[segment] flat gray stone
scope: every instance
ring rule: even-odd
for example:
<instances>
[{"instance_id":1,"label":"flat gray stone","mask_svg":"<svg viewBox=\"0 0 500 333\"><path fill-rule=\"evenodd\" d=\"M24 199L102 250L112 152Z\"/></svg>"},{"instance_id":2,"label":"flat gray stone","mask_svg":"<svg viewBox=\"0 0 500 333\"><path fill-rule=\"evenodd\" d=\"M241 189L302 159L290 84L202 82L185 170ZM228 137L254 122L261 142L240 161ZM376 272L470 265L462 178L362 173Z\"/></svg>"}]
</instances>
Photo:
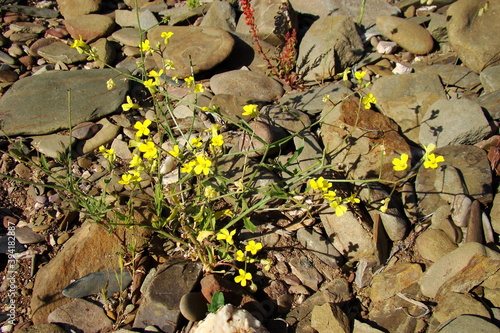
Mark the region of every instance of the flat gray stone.
<instances>
[{"instance_id":1,"label":"flat gray stone","mask_svg":"<svg viewBox=\"0 0 500 333\"><path fill-rule=\"evenodd\" d=\"M456 318L445 326L438 332L443 333L449 333L466 332L483 333L487 333L500 332L499 327L487 320L483 318L472 315L463 315Z\"/></svg>"},{"instance_id":2,"label":"flat gray stone","mask_svg":"<svg viewBox=\"0 0 500 333\"><path fill-rule=\"evenodd\" d=\"M440 99L431 105L423 117L419 135L419 140L421 144L426 145L433 143L438 147L450 145L466 144L471 145L480 141L491 133L492 129L481 108L476 102L466 99L454 100Z\"/></svg>"},{"instance_id":3,"label":"flat gray stone","mask_svg":"<svg viewBox=\"0 0 500 333\"><path fill-rule=\"evenodd\" d=\"M201 22L200 26L210 26L217 27L223 30L228 31L236 31L236 14L234 9L232 5L228 2L223 1L213 2L208 11Z\"/></svg>"},{"instance_id":4,"label":"flat gray stone","mask_svg":"<svg viewBox=\"0 0 500 333\"><path fill-rule=\"evenodd\" d=\"M61 156L68 153L75 140L75 139L68 135L56 134L51 134L47 135L43 135L39 136L31 137L32 141L32 146L39 152L48 157L52 158L57 159Z\"/></svg>"},{"instance_id":5,"label":"flat gray stone","mask_svg":"<svg viewBox=\"0 0 500 333\"><path fill-rule=\"evenodd\" d=\"M325 263L331 267L338 267L343 260L342 256L333 246L329 239L326 238L313 230L309 230L306 228L302 228L297 231L297 238L302 245L308 250L315 255L321 260Z\"/></svg>"},{"instance_id":6,"label":"flat gray stone","mask_svg":"<svg viewBox=\"0 0 500 333\"><path fill-rule=\"evenodd\" d=\"M91 295L98 295L104 292L109 296L117 292L119 292L128 287L132 280L132 277L129 271L125 268L122 273L118 267L117 269L111 270L101 271L89 274L73 282L62 290L62 294L67 297L74 298L82 298Z\"/></svg>"},{"instance_id":7,"label":"flat gray stone","mask_svg":"<svg viewBox=\"0 0 500 333\"><path fill-rule=\"evenodd\" d=\"M238 96L241 96L259 101L271 102L280 98L284 92L282 85L277 81L263 74L245 70L236 70L214 75L210 81L211 90L216 94L226 94Z\"/></svg>"},{"instance_id":8,"label":"flat gray stone","mask_svg":"<svg viewBox=\"0 0 500 333\"><path fill-rule=\"evenodd\" d=\"M55 310L49 314L48 319L49 323L56 323L68 325L74 329L80 330L84 332L95 333L112 330L113 321L107 317L102 307L82 299L75 299L75 300Z\"/></svg>"},{"instance_id":9,"label":"flat gray stone","mask_svg":"<svg viewBox=\"0 0 500 333\"><path fill-rule=\"evenodd\" d=\"M114 32L111 36L114 39L120 43L125 45L128 46L137 47L140 43L140 34L138 29L136 28L123 28Z\"/></svg>"},{"instance_id":10,"label":"flat gray stone","mask_svg":"<svg viewBox=\"0 0 500 333\"><path fill-rule=\"evenodd\" d=\"M481 82L485 91L488 92L492 92L496 90L500 90L500 65L496 66L492 66L487 68L481 72L480 77Z\"/></svg>"},{"instance_id":11,"label":"flat gray stone","mask_svg":"<svg viewBox=\"0 0 500 333\"><path fill-rule=\"evenodd\" d=\"M444 86L454 86L467 89L472 89L481 84L479 75L464 66L460 66L451 64L435 64L425 68L421 73L438 74Z\"/></svg>"},{"instance_id":12,"label":"flat gray stone","mask_svg":"<svg viewBox=\"0 0 500 333\"><path fill-rule=\"evenodd\" d=\"M65 64L71 64L88 60L87 59L87 56L78 52L75 48L71 48L70 46L64 43L60 42L56 42L39 49L38 54L48 61L54 63L61 62Z\"/></svg>"},{"instance_id":13,"label":"flat gray stone","mask_svg":"<svg viewBox=\"0 0 500 333\"><path fill-rule=\"evenodd\" d=\"M36 135L45 134L75 126L80 123L101 118L119 109L124 101L129 87L129 82L116 76L116 72L110 69L102 69L98 70L90 70L51 72L22 79L16 82L0 99L0 115L3 121L3 129L7 135ZM114 78L116 85L113 89L108 91L106 87L106 81L110 78ZM68 89L71 93L71 125L69 120L68 105Z\"/></svg>"}]
</instances>

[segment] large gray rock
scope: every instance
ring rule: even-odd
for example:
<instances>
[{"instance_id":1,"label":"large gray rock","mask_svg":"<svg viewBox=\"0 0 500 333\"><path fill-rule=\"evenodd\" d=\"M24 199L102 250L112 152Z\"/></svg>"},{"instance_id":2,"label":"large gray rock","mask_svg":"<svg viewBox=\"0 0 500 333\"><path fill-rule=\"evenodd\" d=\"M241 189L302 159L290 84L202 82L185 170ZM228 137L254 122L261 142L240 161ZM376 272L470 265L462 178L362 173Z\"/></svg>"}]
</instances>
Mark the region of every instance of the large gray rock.
<instances>
[{"instance_id":1,"label":"large gray rock","mask_svg":"<svg viewBox=\"0 0 500 333\"><path fill-rule=\"evenodd\" d=\"M469 68L478 73L487 67L500 63L500 38L498 38L498 31L500 31L500 20L498 20L498 15L500 8L500 0L490 0L488 10L484 11L480 17L478 14L481 8L485 6L485 1L477 1L459 0L451 5L447 11L448 22L447 26L450 44L458 54L463 63Z\"/></svg>"},{"instance_id":2,"label":"large gray rock","mask_svg":"<svg viewBox=\"0 0 500 333\"><path fill-rule=\"evenodd\" d=\"M51 72L22 79L15 83L0 100L0 112L3 122L3 131L8 135L35 135L44 134L71 127L83 122L98 119L119 109L124 100L129 87L129 82L116 76L116 72L110 69L102 69L98 70L90 70ZM117 85L111 90L107 90L105 82L113 77ZM68 108L68 94L71 99L71 124Z\"/></svg>"},{"instance_id":3,"label":"large gray rock","mask_svg":"<svg viewBox=\"0 0 500 333\"><path fill-rule=\"evenodd\" d=\"M466 99L454 100L441 99L430 105L422 120L422 125L420 129L419 138L420 143L427 146L428 144L433 143L438 147L461 144L474 144L482 140L493 131L481 108L476 102Z\"/></svg>"},{"instance_id":4,"label":"large gray rock","mask_svg":"<svg viewBox=\"0 0 500 333\"><path fill-rule=\"evenodd\" d=\"M434 44L432 37L426 29L416 23L413 22L406 19L390 16L381 16L376 19L377 27L384 36L395 42L403 48L412 53L420 55L427 54L432 51Z\"/></svg>"},{"instance_id":5,"label":"large gray rock","mask_svg":"<svg viewBox=\"0 0 500 333\"><path fill-rule=\"evenodd\" d=\"M203 19L200 26L210 26L217 27L223 30L228 31L236 31L236 14L234 9L229 2L221 1L219 2L213 2Z\"/></svg>"},{"instance_id":6,"label":"large gray rock","mask_svg":"<svg viewBox=\"0 0 500 333\"><path fill-rule=\"evenodd\" d=\"M374 83L371 91L377 100L377 106L383 114L394 120L399 126L403 134L411 140L418 143L418 137L422 119L431 105L439 99L446 97L439 76L434 74L406 74L404 75L397 75L385 76L378 79Z\"/></svg>"},{"instance_id":7,"label":"large gray rock","mask_svg":"<svg viewBox=\"0 0 500 333\"><path fill-rule=\"evenodd\" d=\"M496 90L500 90L500 65L496 66L493 66L489 67L481 72L480 77L481 82L485 91L488 92L492 92Z\"/></svg>"},{"instance_id":8,"label":"large gray rock","mask_svg":"<svg viewBox=\"0 0 500 333\"><path fill-rule=\"evenodd\" d=\"M236 70L214 75L210 81L211 90L216 94L226 94L238 96L241 96L255 100L255 102L260 101L271 102L277 100L285 93L281 83L263 74L244 70Z\"/></svg>"},{"instance_id":9,"label":"large gray rock","mask_svg":"<svg viewBox=\"0 0 500 333\"><path fill-rule=\"evenodd\" d=\"M112 321L105 313L103 308L91 302L81 299L76 299L69 303L55 310L49 315L48 320L51 323L58 323L63 325L67 325L72 328L83 332L97 333L111 330L113 325Z\"/></svg>"},{"instance_id":10,"label":"large gray rock","mask_svg":"<svg viewBox=\"0 0 500 333\"><path fill-rule=\"evenodd\" d=\"M422 72L432 74L438 74L444 86L454 86L471 90L480 84L481 82L478 74L463 66L456 65L450 64L435 64L425 68Z\"/></svg>"},{"instance_id":11,"label":"large gray rock","mask_svg":"<svg viewBox=\"0 0 500 333\"><path fill-rule=\"evenodd\" d=\"M304 68L298 68L301 72L305 73L304 79L308 81L331 79L335 74L356 63L363 56L363 44L352 18L346 16L336 15L325 15L314 22L302 39L299 48L297 64L305 63Z\"/></svg>"},{"instance_id":12,"label":"large gray rock","mask_svg":"<svg viewBox=\"0 0 500 333\"><path fill-rule=\"evenodd\" d=\"M210 70L226 59L232 51L234 44L234 40L229 33L219 28L213 27L177 26L157 26L148 31L147 37L150 41L151 47L156 47L158 42L164 49L161 57L157 54L153 55L158 67L163 68L165 59L173 61L175 68L168 71L169 76L177 75L181 78L185 78L191 76L192 70L195 74L200 72ZM165 48L164 39L161 35L162 32L173 32L168 44Z\"/></svg>"},{"instance_id":13,"label":"large gray rock","mask_svg":"<svg viewBox=\"0 0 500 333\"><path fill-rule=\"evenodd\" d=\"M48 61L54 63L61 62L65 64L71 64L85 61L87 60L87 56L78 52L75 48L72 48L68 45L64 43L60 42L56 42L43 47L38 50L38 54L44 58Z\"/></svg>"},{"instance_id":14,"label":"large gray rock","mask_svg":"<svg viewBox=\"0 0 500 333\"><path fill-rule=\"evenodd\" d=\"M159 328L164 332L169 333L174 333L180 315L179 304L183 295L191 291L198 280L203 266L199 263L184 261L176 261L172 260L159 266L156 271L151 271L148 275L141 289L142 295L141 305L134 321L134 327L143 328L153 325Z\"/></svg>"},{"instance_id":15,"label":"large gray rock","mask_svg":"<svg viewBox=\"0 0 500 333\"><path fill-rule=\"evenodd\" d=\"M458 317L452 321L442 328L439 332L442 333L472 332L479 333L485 333L500 332L499 327L487 320L473 315L463 315Z\"/></svg>"}]
</instances>

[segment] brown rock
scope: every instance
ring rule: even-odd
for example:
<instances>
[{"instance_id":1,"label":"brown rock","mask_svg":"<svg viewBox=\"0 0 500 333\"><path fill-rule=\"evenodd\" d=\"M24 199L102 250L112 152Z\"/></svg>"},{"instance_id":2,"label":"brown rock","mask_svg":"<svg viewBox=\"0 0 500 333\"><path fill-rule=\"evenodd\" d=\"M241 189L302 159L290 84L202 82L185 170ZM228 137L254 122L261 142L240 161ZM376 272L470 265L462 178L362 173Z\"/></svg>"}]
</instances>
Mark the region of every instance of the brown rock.
<instances>
[{"instance_id":1,"label":"brown rock","mask_svg":"<svg viewBox=\"0 0 500 333\"><path fill-rule=\"evenodd\" d=\"M440 258L446 254L454 250L457 246L446 234L443 230L435 229L430 228L419 235L416 241L416 246L421 256L428 260L435 262Z\"/></svg>"},{"instance_id":2,"label":"brown rock","mask_svg":"<svg viewBox=\"0 0 500 333\"><path fill-rule=\"evenodd\" d=\"M78 39L81 37L84 41L96 38L109 36L113 31L115 24L113 19L108 16L95 14L90 14L88 15L84 15L67 18L64 22L66 28L73 39Z\"/></svg>"},{"instance_id":3,"label":"brown rock","mask_svg":"<svg viewBox=\"0 0 500 333\"><path fill-rule=\"evenodd\" d=\"M478 200L474 200L470 206L469 219L468 226L467 227L466 242L475 242L479 243L484 244L484 238L482 222L482 213L480 204Z\"/></svg>"},{"instance_id":4,"label":"brown rock","mask_svg":"<svg viewBox=\"0 0 500 333\"><path fill-rule=\"evenodd\" d=\"M98 11L101 4L101 0L57 0L58 7L62 15L66 18L73 16L83 15Z\"/></svg>"},{"instance_id":5,"label":"brown rock","mask_svg":"<svg viewBox=\"0 0 500 333\"><path fill-rule=\"evenodd\" d=\"M311 326L315 329L320 333L349 333L350 331L349 319L342 311L338 306L330 303L326 303L320 306L315 306L312 311L311 318Z\"/></svg>"},{"instance_id":6,"label":"brown rock","mask_svg":"<svg viewBox=\"0 0 500 333\"><path fill-rule=\"evenodd\" d=\"M11 70L5 69L0 69L0 82L13 82L17 80L18 78L18 74L15 72Z\"/></svg>"},{"instance_id":7,"label":"brown rock","mask_svg":"<svg viewBox=\"0 0 500 333\"><path fill-rule=\"evenodd\" d=\"M373 279L371 289L370 298L375 302L382 301L395 295L419 280L422 274L422 269L419 264L407 263L399 263L385 270L381 273L376 275Z\"/></svg>"}]
</instances>

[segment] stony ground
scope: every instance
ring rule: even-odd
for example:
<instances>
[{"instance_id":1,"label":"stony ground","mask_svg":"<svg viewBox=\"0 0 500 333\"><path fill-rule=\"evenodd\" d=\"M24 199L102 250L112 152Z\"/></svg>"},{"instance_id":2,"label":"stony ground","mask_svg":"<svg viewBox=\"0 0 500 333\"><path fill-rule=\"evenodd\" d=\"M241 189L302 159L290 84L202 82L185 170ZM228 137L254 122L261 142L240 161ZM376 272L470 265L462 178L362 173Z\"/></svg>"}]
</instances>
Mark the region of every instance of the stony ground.
<instances>
[{"instance_id":1,"label":"stony ground","mask_svg":"<svg viewBox=\"0 0 500 333\"><path fill-rule=\"evenodd\" d=\"M291 1L291 8L278 1L252 1L264 51L272 58L278 53L290 28L298 30L297 62L302 81L272 80L250 37L240 6L223 1L189 9L185 2L139 0L139 22L154 46L163 30L175 32L164 54L177 66L161 80L170 95L207 107L219 106L224 116L238 122L244 105L256 103L260 111L259 121L249 122L258 135L270 144L288 134L296 137L263 161L258 153L247 162L264 191L274 184L285 184L302 206L293 205L290 200L272 203L251 217L258 231L241 230L234 236L239 243L254 239L265 245L259 257L272 261L271 270L253 270L258 292L251 293L234 282L235 270L225 274L204 274L200 264L187 260L191 255L173 243L139 228L117 230L112 234L85 219L80 207L72 207L63 192L39 185L55 182L21 156L28 156L37 164L46 155L50 172L68 180L68 172L81 179L80 191L96 198L105 190L120 200L131 195L118 181L132 157L128 145L134 137L134 122L155 119L148 92L142 85L125 80L68 46L79 37L98 49L99 57L114 68L136 75L140 41L133 1L2 1L2 35L0 39L0 117L5 137L0 142L0 217L4 220L0 235L2 331L45 332L83 331L236 332L236 318L231 329L216 328L223 316L237 318L258 332L495 332L500 321L500 294L498 236L500 232L500 199L497 193L500 158L498 124L500 109L499 23L500 1L435 1L428 7L417 1L367 1L363 19L359 25L360 4L333 0ZM395 181L406 176L406 171L394 171L391 160L409 154L411 167L418 174L394 193L384 210L384 200L391 194L389 185L335 183L333 189L347 198L353 191L361 200L341 215L318 201L317 194L304 193L308 178L347 179L381 179ZM179 103L174 111L182 130L203 133L217 120L200 113L195 119L188 103ZM260 142L247 143L238 128L222 127L227 152L246 151ZM223 291L227 302L248 311L226 308L206 318L206 305L216 291ZM435 153L445 159L439 168L427 169L418 162L429 143L437 146ZM185 79L193 72L206 91L198 94L170 79L175 75ZM109 173L107 160L97 150L102 145L115 149L118 156L116 168ZM236 180L242 160L233 154L230 167L220 170ZM150 215L139 204L133 218L138 223L150 220ZM128 95L141 106L138 110L121 111ZM158 69L158 60L150 56L145 63L147 70ZM74 157L65 169L60 156L70 150ZM15 325L9 323L9 304L15 304ZM287 165L279 173L261 165ZM104 87L112 76L117 84L110 91ZM128 288L120 294L116 276ZM155 142L167 150L173 149L170 142ZM14 229L16 241L14 249L8 241ZM151 191L151 178L140 184ZM14 252L15 264L10 267L9 252ZM125 270L119 270L119 257L125 261ZM326 168L313 169L326 158ZM219 210L232 207L221 200ZM166 16L169 22L155 27ZM376 98L366 105L370 93ZM303 172L309 177L296 181ZM68 97L72 114L68 119ZM172 171L168 179L179 177ZM362 80L354 75L363 71Z\"/></svg>"}]
</instances>

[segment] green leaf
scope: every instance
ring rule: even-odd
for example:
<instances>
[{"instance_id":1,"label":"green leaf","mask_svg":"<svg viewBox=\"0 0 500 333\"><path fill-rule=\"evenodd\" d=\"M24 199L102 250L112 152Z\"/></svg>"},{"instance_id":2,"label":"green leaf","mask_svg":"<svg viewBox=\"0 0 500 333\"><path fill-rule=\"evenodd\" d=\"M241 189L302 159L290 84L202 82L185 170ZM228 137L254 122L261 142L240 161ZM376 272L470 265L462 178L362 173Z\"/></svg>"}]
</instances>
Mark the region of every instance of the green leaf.
<instances>
[{"instance_id":1,"label":"green leaf","mask_svg":"<svg viewBox=\"0 0 500 333\"><path fill-rule=\"evenodd\" d=\"M208 305L208 311L211 313L215 313L219 308L223 306L225 301L224 296L224 295L222 292L218 291L219 292L215 292L212 297L212 303Z\"/></svg>"},{"instance_id":2,"label":"green leaf","mask_svg":"<svg viewBox=\"0 0 500 333\"><path fill-rule=\"evenodd\" d=\"M253 233L256 231L256 226L251 222L250 218L246 217L244 219L243 217L244 227L249 230Z\"/></svg>"}]
</instances>

